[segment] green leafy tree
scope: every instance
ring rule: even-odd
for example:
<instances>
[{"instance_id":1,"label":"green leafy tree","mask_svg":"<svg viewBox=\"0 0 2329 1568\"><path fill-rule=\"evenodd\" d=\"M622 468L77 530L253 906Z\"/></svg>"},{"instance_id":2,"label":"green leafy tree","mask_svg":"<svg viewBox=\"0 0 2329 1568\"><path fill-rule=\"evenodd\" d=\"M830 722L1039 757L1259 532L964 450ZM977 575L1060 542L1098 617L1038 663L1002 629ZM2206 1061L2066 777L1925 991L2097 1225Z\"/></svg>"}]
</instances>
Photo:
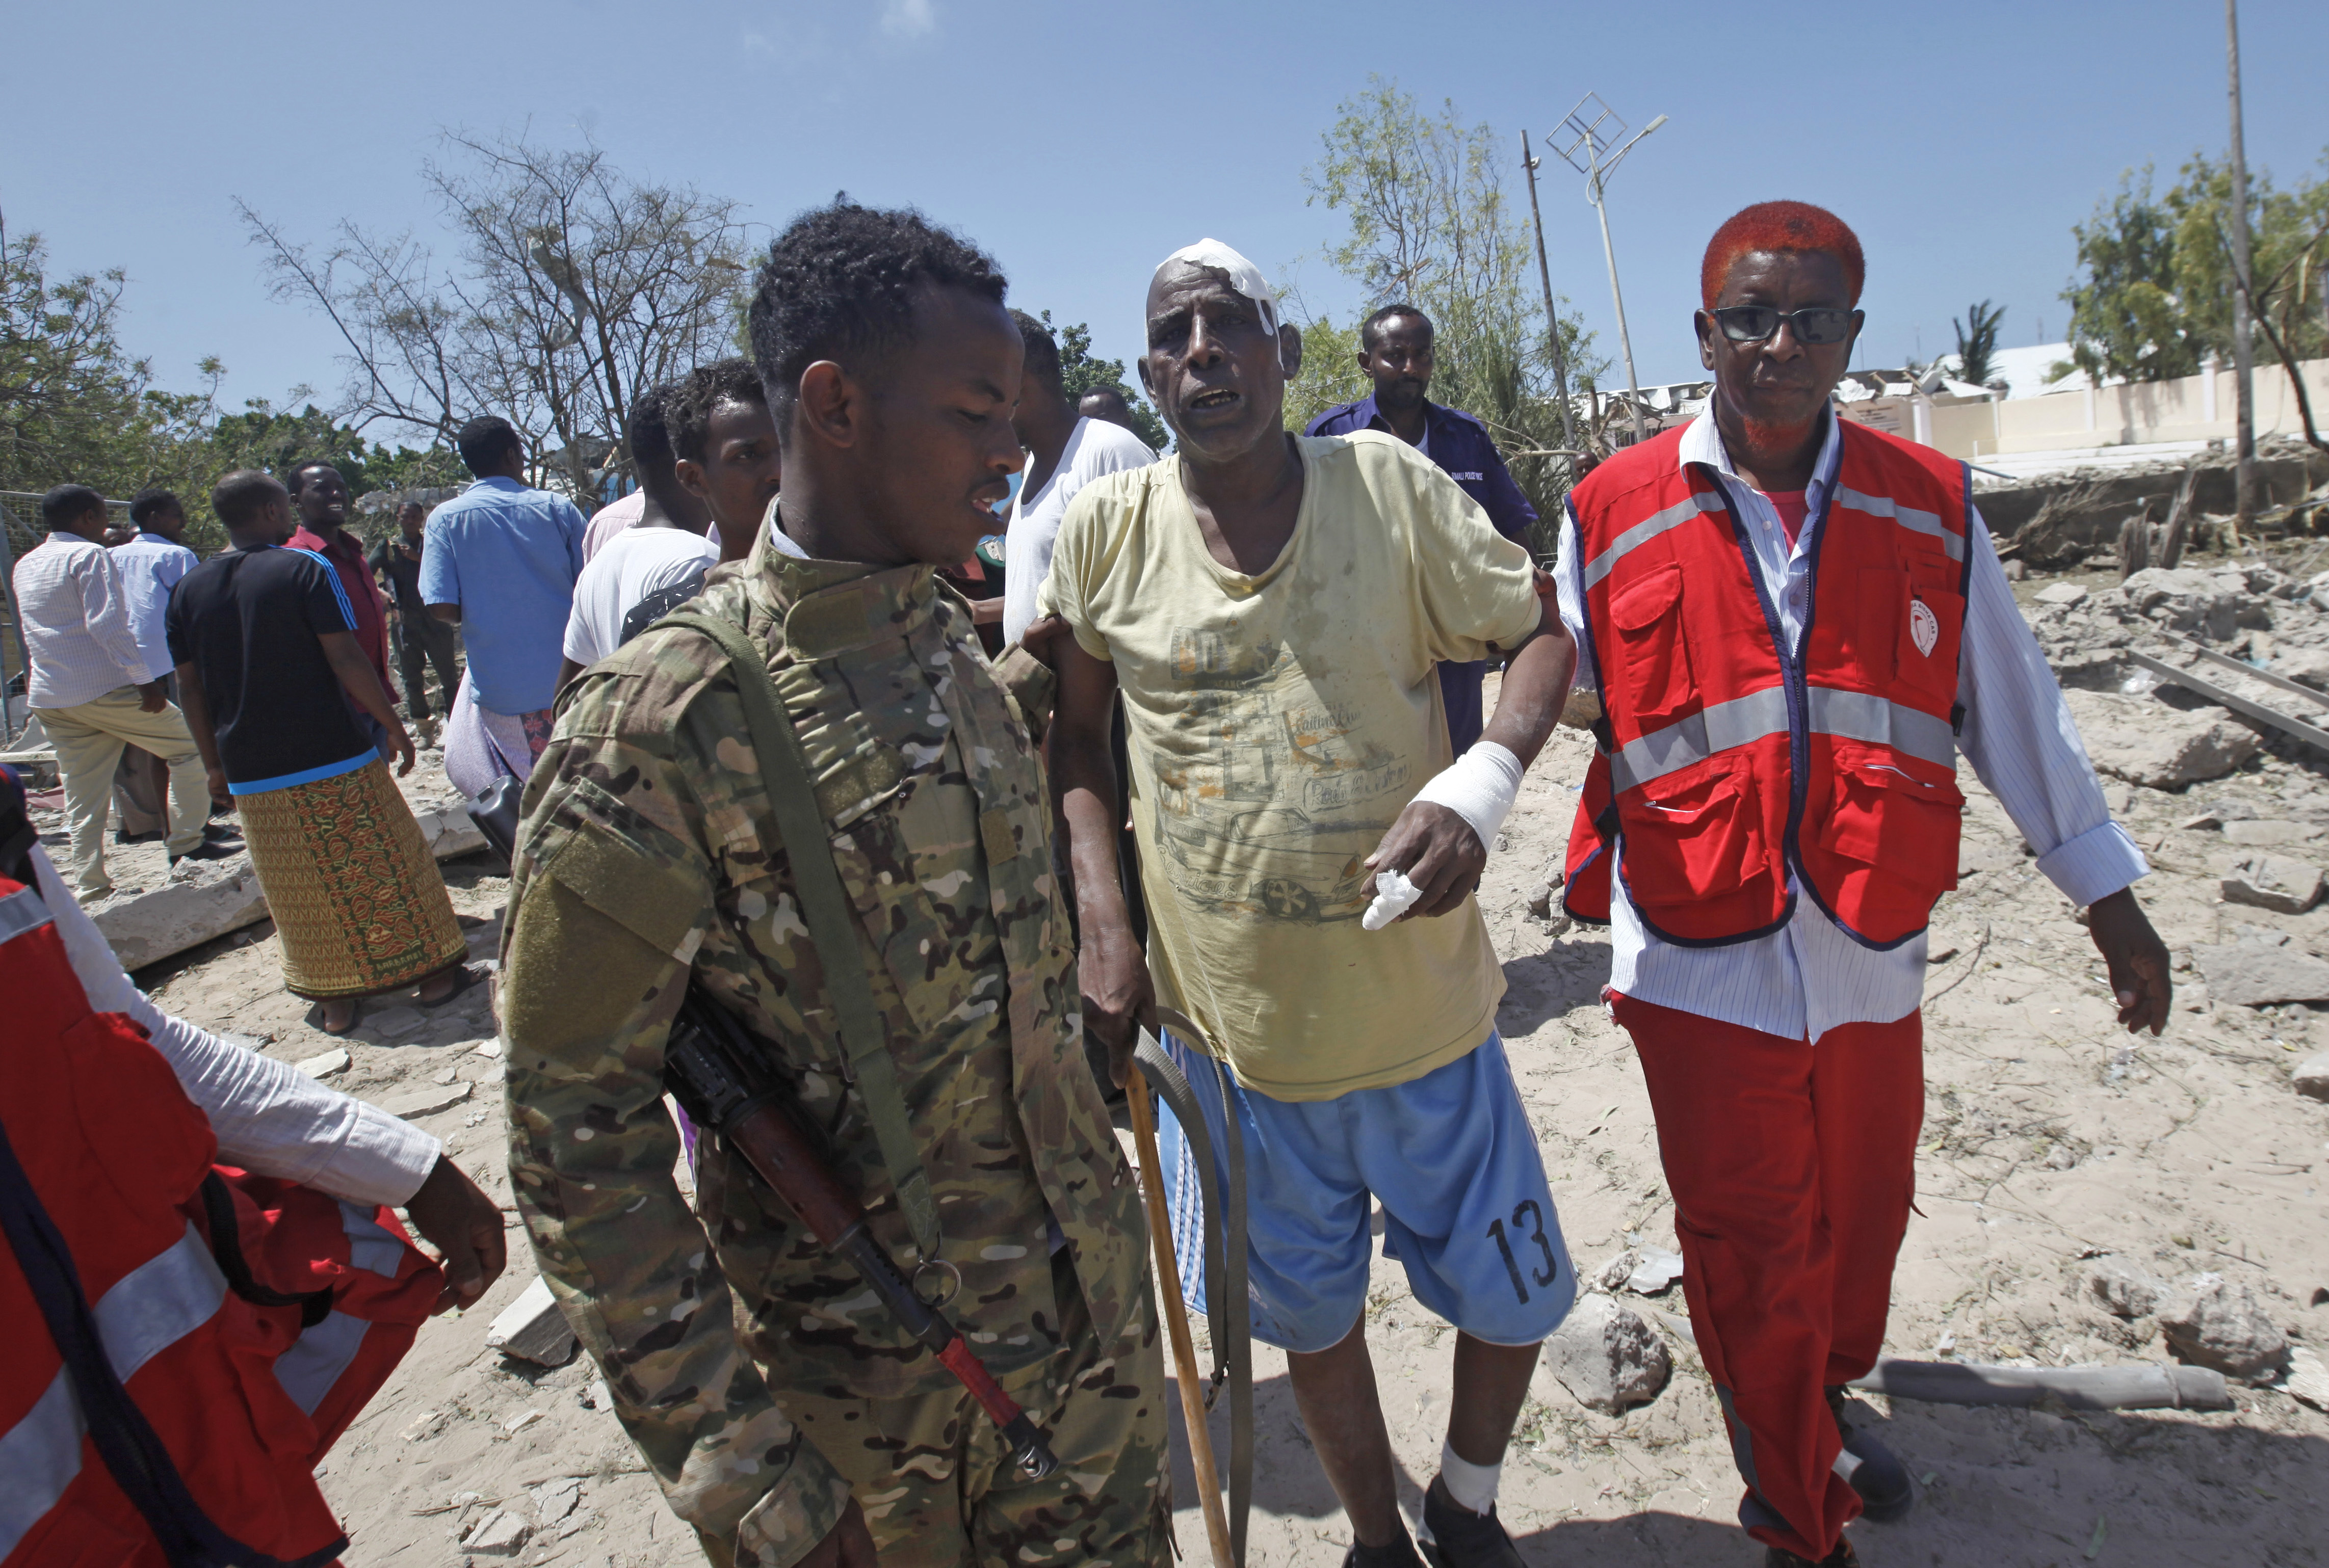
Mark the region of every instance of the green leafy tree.
<instances>
[{"instance_id":1,"label":"green leafy tree","mask_svg":"<svg viewBox=\"0 0 2329 1568\"><path fill-rule=\"evenodd\" d=\"M2085 223L2073 226L2082 275L2062 296L2071 305L2071 364L2094 378L2146 381L2196 374L2210 352L2227 363L2231 357L2234 282L2228 237L2231 211L2229 165L2196 154L2170 191L2155 198L2151 168L2124 175L2117 192ZM2324 262L2329 256L2329 180L2313 179L2285 192L2275 189L2268 173L2258 170L2249 179L2253 308L2262 328L2253 347L2260 363L2315 358L2329 351L2321 311Z\"/></svg>"},{"instance_id":2,"label":"green leafy tree","mask_svg":"<svg viewBox=\"0 0 2329 1568\"><path fill-rule=\"evenodd\" d=\"M1969 306L1966 322L1952 321L1957 345L1957 379L1978 386L1985 385L1991 379L2004 309L1985 300Z\"/></svg>"},{"instance_id":3,"label":"green leafy tree","mask_svg":"<svg viewBox=\"0 0 2329 1568\"><path fill-rule=\"evenodd\" d=\"M1126 368L1122 361L1098 358L1090 352L1091 334L1088 324L1056 326L1048 309L1040 315L1044 325L1053 327L1060 347L1063 390L1071 405L1090 390L1112 389L1123 397L1131 415L1136 432L1144 442L1161 453L1168 448L1171 436L1160 418L1126 378Z\"/></svg>"},{"instance_id":4,"label":"green leafy tree","mask_svg":"<svg viewBox=\"0 0 2329 1568\"><path fill-rule=\"evenodd\" d=\"M1542 297L1528 230L1503 188L1503 170L1518 167L1519 151L1487 124L1466 125L1451 101L1430 116L1392 81L1373 76L1363 92L1339 106L1336 123L1323 135L1324 158L1306 174L1311 200L1344 217L1348 235L1325 251L1334 268L1360 285L1372 304L1408 303L1425 310L1436 326L1433 399L1470 412L1488 426L1521 487L1544 519L1554 519L1569 482L1570 465L1548 454L1562 443ZM1367 384L1355 367L1356 333L1315 317L1305 323L1305 371L1288 404L1289 420L1363 394ZM1589 390L1607 364L1591 354L1591 337L1574 313L1562 313L1558 322L1572 390ZM1549 552L1552 540L1549 521L1538 549Z\"/></svg>"}]
</instances>

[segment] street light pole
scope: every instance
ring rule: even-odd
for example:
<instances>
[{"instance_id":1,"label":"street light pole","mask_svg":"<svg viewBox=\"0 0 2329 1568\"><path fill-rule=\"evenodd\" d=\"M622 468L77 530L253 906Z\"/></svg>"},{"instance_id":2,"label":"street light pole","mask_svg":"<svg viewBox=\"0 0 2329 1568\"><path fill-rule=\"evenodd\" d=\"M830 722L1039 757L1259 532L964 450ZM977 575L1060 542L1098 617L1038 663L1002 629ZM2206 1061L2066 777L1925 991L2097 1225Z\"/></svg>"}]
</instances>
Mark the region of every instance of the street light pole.
<instances>
[{"instance_id":1,"label":"street light pole","mask_svg":"<svg viewBox=\"0 0 2329 1568\"><path fill-rule=\"evenodd\" d=\"M2253 355L2249 293L2252 286L2247 173L2245 164L2237 8L2237 0L2226 0L2229 76L2230 150L2232 207L2230 239L2236 285L2231 297L2236 405L2236 486L2235 536L2253 521L2255 437Z\"/></svg>"},{"instance_id":2,"label":"street light pole","mask_svg":"<svg viewBox=\"0 0 2329 1568\"><path fill-rule=\"evenodd\" d=\"M1529 136L1523 128L1523 163L1527 176L1541 281L1544 297L1549 339L1563 428L1563 446L1574 452L1578 447L1566 376L1565 358L1552 291L1550 285L1549 267L1537 192L1536 171L1542 160L1529 153ZM1569 460L1574 472L1576 459Z\"/></svg>"},{"instance_id":3,"label":"street light pole","mask_svg":"<svg viewBox=\"0 0 2329 1568\"><path fill-rule=\"evenodd\" d=\"M1631 149L1665 123L1668 117L1661 113L1603 162L1603 150L1625 134L1626 127L1596 94L1588 92L1564 121L1564 130L1574 134L1567 148L1561 149L1563 157L1588 178L1588 195L1598 216L1628 380L1630 415L1636 443L1645 437L1638 386L1606 209L1606 181ZM1590 118L1585 117L1589 107L1595 110ZM1581 149L1585 160L1580 164L1578 155Z\"/></svg>"}]
</instances>

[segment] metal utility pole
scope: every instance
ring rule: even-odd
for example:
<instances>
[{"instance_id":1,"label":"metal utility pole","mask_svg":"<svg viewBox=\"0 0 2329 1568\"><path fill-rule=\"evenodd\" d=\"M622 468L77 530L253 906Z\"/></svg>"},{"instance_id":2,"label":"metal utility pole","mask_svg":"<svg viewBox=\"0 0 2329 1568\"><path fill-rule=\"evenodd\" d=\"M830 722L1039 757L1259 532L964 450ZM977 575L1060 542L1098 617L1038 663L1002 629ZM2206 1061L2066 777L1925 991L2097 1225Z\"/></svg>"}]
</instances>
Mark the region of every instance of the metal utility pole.
<instances>
[{"instance_id":1,"label":"metal utility pole","mask_svg":"<svg viewBox=\"0 0 2329 1568\"><path fill-rule=\"evenodd\" d=\"M2233 338L2236 403L2236 534L2251 521L2255 512L2254 474L2255 446L2253 361L2249 294L2251 285L2248 183L2245 165L2237 9L2237 0L2225 0L2229 59L2230 149L2232 211L2230 234L2236 283L2233 296Z\"/></svg>"},{"instance_id":2,"label":"metal utility pole","mask_svg":"<svg viewBox=\"0 0 2329 1568\"><path fill-rule=\"evenodd\" d=\"M1617 145L1627 127L1596 93L1588 92L1565 118L1561 131L1571 138L1568 146L1559 149L1566 161L1588 178L1588 195L1598 216L1628 380L1630 414L1636 440L1645 438L1637 378L1633 360L1604 199L1606 181L1634 146L1665 123L1668 117L1662 113L1630 138Z\"/></svg>"},{"instance_id":3,"label":"metal utility pole","mask_svg":"<svg viewBox=\"0 0 2329 1568\"><path fill-rule=\"evenodd\" d=\"M1578 450L1566 375L1565 359L1554 297L1550 285L1549 267L1537 192L1536 171L1542 160L1530 154L1528 134L1523 129L1523 156L1535 233L1536 250L1547 317L1549 339L1563 428L1563 445L1573 452ZM1570 458L1571 472L1575 472L1576 459Z\"/></svg>"}]
</instances>

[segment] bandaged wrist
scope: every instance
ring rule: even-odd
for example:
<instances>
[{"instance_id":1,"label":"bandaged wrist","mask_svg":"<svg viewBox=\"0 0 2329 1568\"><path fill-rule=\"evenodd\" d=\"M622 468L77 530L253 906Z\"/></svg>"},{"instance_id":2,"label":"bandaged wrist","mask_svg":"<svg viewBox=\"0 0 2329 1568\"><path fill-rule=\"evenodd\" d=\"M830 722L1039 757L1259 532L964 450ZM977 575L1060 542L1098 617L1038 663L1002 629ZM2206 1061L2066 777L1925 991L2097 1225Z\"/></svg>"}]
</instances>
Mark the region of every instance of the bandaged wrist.
<instances>
[{"instance_id":1,"label":"bandaged wrist","mask_svg":"<svg viewBox=\"0 0 2329 1568\"><path fill-rule=\"evenodd\" d=\"M1475 830L1485 850L1494 851L1497 833L1514 803L1524 768L1516 756L1502 745L1483 740L1475 744L1455 764L1428 782L1414 798L1442 805L1464 819Z\"/></svg>"}]
</instances>

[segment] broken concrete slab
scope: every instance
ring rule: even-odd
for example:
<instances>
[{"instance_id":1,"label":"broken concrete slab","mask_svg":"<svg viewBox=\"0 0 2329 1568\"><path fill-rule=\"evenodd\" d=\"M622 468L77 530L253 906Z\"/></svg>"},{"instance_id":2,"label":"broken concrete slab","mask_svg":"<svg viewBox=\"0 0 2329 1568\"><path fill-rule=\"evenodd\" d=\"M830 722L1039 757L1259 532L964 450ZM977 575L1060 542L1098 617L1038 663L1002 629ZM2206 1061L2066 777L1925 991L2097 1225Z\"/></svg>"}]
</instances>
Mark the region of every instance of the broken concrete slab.
<instances>
[{"instance_id":1,"label":"broken concrete slab","mask_svg":"<svg viewBox=\"0 0 2329 1568\"><path fill-rule=\"evenodd\" d=\"M486 1334L486 1346L500 1350L504 1355L552 1366L562 1366L572 1355L579 1342L544 1280L538 1277L512 1303L497 1315Z\"/></svg>"},{"instance_id":2,"label":"broken concrete slab","mask_svg":"<svg viewBox=\"0 0 2329 1568\"><path fill-rule=\"evenodd\" d=\"M467 804L455 799L432 803L414 802L412 808L422 835L436 859L442 860L486 850L486 840L471 818Z\"/></svg>"},{"instance_id":3,"label":"broken concrete slab","mask_svg":"<svg viewBox=\"0 0 2329 1568\"><path fill-rule=\"evenodd\" d=\"M133 972L192 947L268 918L268 908L256 874L246 854L215 861L184 860L170 880L140 894L116 900L91 911L93 923L114 949L124 968Z\"/></svg>"},{"instance_id":4,"label":"broken concrete slab","mask_svg":"<svg viewBox=\"0 0 2329 1568\"><path fill-rule=\"evenodd\" d=\"M412 1032L429 1023L429 1017L411 1006L386 1009L362 1018L361 1026L367 1032L386 1038L394 1038Z\"/></svg>"},{"instance_id":5,"label":"broken concrete slab","mask_svg":"<svg viewBox=\"0 0 2329 1568\"><path fill-rule=\"evenodd\" d=\"M2287 1361L2289 1343L2282 1330L2267 1313L2250 1286L2204 1272L2173 1292L2159 1308L2160 1326L2171 1349L2182 1359L2245 1379L2277 1372Z\"/></svg>"},{"instance_id":6,"label":"broken concrete slab","mask_svg":"<svg viewBox=\"0 0 2329 1568\"><path fill-rule=\"evenodd\" d=\"M350 1053L344 1047L335 1048L298 1061L296 1065L299 1071L312 1077L319 1079L346 1069L351 1064Z\"/></svg>"},{"instance_id":7,"label":"broken concrete slab","mask_svg":"<svg viewBox=\"0 0 2329 1568\"><path fill-rule=\"evenodd\" d=\"M2035 602L2045 605L2066 607L2082 603L2089 597L2089 591L2082 586L2070 581L2060 581L2048 586L2035 593L2032 597Z\"/></svg>"},{"instance_id":8,"label":"broken concrete slab","mask_svg":"<svg viewBox=\"0 0 2329 1568\"><path fill-rule=\"evenodd\" d=\"M1598 1291L1580 1296L1566 1319L1545 1342L1539 1369L1565 1388L1579 1403L1603 1413L1614 1415L1655 1398L1671 1376L1672 1357L1663 1339L1635 1312ZM1547 1397L1548 1390L1538 1388L1539 1398Z\"/></svg>"},{"instance_id":9,"label":"broken concrete slab","mask_svg":"<svg viewBox=\"0 0 2329 1568\"><path fill-rule=\"evenodd\" d=\"M2065 694L2087 751L2099 771L2132 784L2160 789L2173 789L2229 775L2259 750L2258 737L2218 709L2181 710L2150 698L2073 690Z\"/></svg>"},{"instance_id":10,"label":"broken concrete slab","mask_svg":"<svg viewBox=\"0 0 2329 1568\"><path fill-rule=\"evenodd\" d=\"M2329 1052L2324 1052L2301 1061L2292 1069L2292 1084L2298 1093L2317 1100L2329 1101Z\"/></svg>"},{"instance_id":11,"label":"broken concrete slab","mask_svg":"<svg viewBox=\"0 0 2329 1568\"><path fill-rule=\"evenodd\" d=\"M2329 962L2289 946L2272 946L2252 941L2220 945L2196 945L2191 952L2205 981L2211 1001L2254 1007L2329 1000Z\"/></svg>"},{"instance_id":12,"label":"broken concrete slab","mask_svg":"<svg viewBox=\"0 0 2329 1568\"><path fill-rule=\"evenodd\" d=\"M2131 574L2119 586L2129 606L2138 614L2174 630L2201 634L2215 641L2228 640L2239 627L2248 592L2245 579L2234 573L2211 573L2192 568L2148 568Z\"/></svg>"},{"instance_id":13,"label":"broken concrete slab","mask_svg":"<svg viewBox=\"0 0 2329 1568\"><path fill-rule=\"evenodd\" d=\"M2320 867L2288 856L2258 855L2239 862L2219 884L2223 901L2295 915L2311 908L2323 891L2323 872ZM2227 824L2227 831L2240 824Z\"/></svg>"},{"instance_id":14,"label":"broken concrete slab","mask_svg":"<svg viewBox=\"0 0 2329 1568\"><path fill-rule=\"evenodd\" d=\"M2299 1401L2317 1410L2329 1411L2329 1366L2311 1349L2300 1347L2291 1350L2287 1376L2281 1385L2285 1391Z\"/></svg>"},{"instance_id":15,"label":"broken concrete slab","mask_svg":"<svg viewBox=\"0 0 2329 1568\"><path fill-rule=\"evenodd\" d=\"M499 1509L480 1519L458 1542L462 1551L481 1555L514 1556L523 1550L533 1533L533 1526L519 1514L512 1510Z\"/></svg>"},{"instance_id":16,"label":"broken concrete slab","mask_svg":"<svg viewBox=\"0 0 2329 1568\"><path fill-rule=\"evenodd\" d=\"M475 1088L472 1083L462 1081L448 1085L429 1085L398 1095L382 1103L380 1107L389 1113L406 1120L435 1113L467 1100Z\"/></svg>"}]
</instances>

